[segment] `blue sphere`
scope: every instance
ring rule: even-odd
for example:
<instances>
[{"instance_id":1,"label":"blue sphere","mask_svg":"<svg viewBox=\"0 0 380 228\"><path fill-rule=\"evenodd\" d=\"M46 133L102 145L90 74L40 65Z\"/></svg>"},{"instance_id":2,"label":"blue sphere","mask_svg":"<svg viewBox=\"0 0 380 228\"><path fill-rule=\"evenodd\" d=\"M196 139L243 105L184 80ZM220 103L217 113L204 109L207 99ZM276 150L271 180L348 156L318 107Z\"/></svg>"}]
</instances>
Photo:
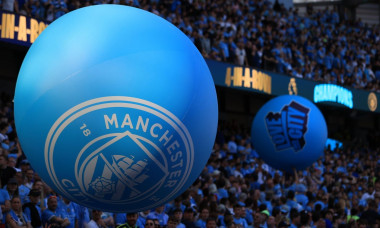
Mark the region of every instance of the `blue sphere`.
<instances>
[{"instance_id":1,"label":"blue sphere","mask_svg":"<svg viewBox=\"0 0 380 228\"><path fill-rule=\"evenodd\" d=\"M189 38L173 25L160 17L141 9L118 5L97 5L83 8L64 15L47 27L30 48L20 69L14 99L16 128L21 145L33 167L47 184L64 197L88 207L113 212L143 211L165 204L185 191L197 178L208 160L215 140L218 116L216 91L210 72L202 56Z\"/></svg>"},{"instance_id":2,"label":"blue sphere","mask_svg":"<svg viewBox=\"0 0 380 228\"><path fill-rule=\"evenodd\" d=\"M259 156L270 166L277 169L293 173L293 169L302 170L308 167L322 156L327 138L327 126L324 117L318 108L310 101L302 97L298 96L283 95L272 99L262 106L254 118L251 131L252 138L252 142Z\"/></svg>"}]
</instances>

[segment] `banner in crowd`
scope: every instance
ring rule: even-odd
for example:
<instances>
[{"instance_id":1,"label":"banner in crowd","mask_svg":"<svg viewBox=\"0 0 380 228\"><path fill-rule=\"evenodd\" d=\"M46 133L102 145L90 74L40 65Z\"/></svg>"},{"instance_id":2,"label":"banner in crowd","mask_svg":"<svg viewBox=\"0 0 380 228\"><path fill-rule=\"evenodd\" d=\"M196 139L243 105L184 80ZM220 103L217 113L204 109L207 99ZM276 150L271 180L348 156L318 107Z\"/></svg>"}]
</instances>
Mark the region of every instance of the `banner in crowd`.
<instances>
[{"instance_id":1,"label":"banner in crowd","mask_svg":"<svg viewBox=\"0 0 380 228\"><path fill-rule=\"evenodd\" d=\"M40 33L46 28L48 24L44 21L21 15L10 12L4 11L0 11L0 41L10 42L18 45L29 46L33 43Z\"/></svg>"},{"instance_id":2,"label":"banner in crowd","mask_svg":"<svg viewBox=\"0 0 380 228\"><path fill-rule=\"evenodd\" d=\"M226 87L277 96L286 94L303 96L316 103L321 103L331 105L339 106L344 108L361 110L365 111L380 112L377 104L378 102L379 94L372 92L350 88L332 84L325 84L309 80L291 77L284 75L267 71L246 67L239 66L235 65L207 59L206 61L213 76L214 81L216 85Z\"/></svg>"}]
</instances>

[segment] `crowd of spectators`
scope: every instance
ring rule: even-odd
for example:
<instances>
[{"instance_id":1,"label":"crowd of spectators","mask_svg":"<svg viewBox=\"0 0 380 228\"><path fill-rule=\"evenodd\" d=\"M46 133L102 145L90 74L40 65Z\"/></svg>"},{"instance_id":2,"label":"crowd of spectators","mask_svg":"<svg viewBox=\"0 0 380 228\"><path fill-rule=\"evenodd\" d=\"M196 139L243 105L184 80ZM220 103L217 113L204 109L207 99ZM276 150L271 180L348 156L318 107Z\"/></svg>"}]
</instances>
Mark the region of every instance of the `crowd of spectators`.
<instances>
[{"instance_id":1,"label":"crowd of spectators","mask_svg":"<svg viewBox=\"0 0 380 228\"><path fill-rule=\"evenodd\" d=\"M305 228L309 227L328 228L335 227L370 228L380 227L380 147L368 147L366 143L355 142L349 146L332 148L327 146L323 156L307 169L290 173L285 173L270 167L260 158L252 146L248 128L227 122L220 122L215 142L210 159L193 185L180 196L165 205L142 212L116 214L87 208L63 198L44 183L27 160L19 144L15 130L11 98L4 96L0 100L0 226L5 225L9 227L84 227L88 228L99 227L116 227L123 228L136 227L205 228L222 227L235 228L260 227L264 228L279 227L296 227Z\"/></svg>"},{"instance_id":2,"label":"crowd of spectators","mask_svg":"<svg viewBox=\"0 0 380 228\"><path fill-rule=\"evenodd\" d=\"M336 84L374 91L380 91L380 26L369 26L358 20L348 20L346 14L339 14L337 10L314 11L310 6L307 11L307 15L301 16L296 9L287 9L277 1L273 4L267 0L243 0L239 1L225 0L104 0L0 0L3 9L45 20L51 22L68 12L88 5L107 4L120 4L138 7L156 14L171 22L183 31L194 43L206 58L234 63L272 71L300 78L305 78L321 82Z\"/></svg>"},{"instance_id":3,"label":"crowd of spectators","mask_svg":"<svg viewBox=\"0 0 380 228\"><path fill-rule=\"evenodd\" d=\"M64 227L151 227L234 227L327 227L380 227L380 148L371 148L365 145L344 146L340 148L326 148L324 156L306 170L286 173L273 169L263 162L252 147L250 137L244 128L220 124L211 157L200 176L190 188L174 201L148 211L124 214L115 214L86 208L59 196L38 177L20 148L14 126L12 104L9 99L0 99L0 187L1 223L11 227L41 227L46 225ZM278 4L272 5L266 0L229 1L225 0L196 0L190 1L166 0L0 0L3 9L45 20L51 22L68 12L84 6L107 3L129 5L147 10L168 20L182 30L194 43L206 58L235 63L322 82L338 84L379 92L380 66L380 33L379 26L368 27L359 20L351 21L334 11L309 11L307 16L300 16L295 9L286 9Z\"/></svg>"}]
</instances>

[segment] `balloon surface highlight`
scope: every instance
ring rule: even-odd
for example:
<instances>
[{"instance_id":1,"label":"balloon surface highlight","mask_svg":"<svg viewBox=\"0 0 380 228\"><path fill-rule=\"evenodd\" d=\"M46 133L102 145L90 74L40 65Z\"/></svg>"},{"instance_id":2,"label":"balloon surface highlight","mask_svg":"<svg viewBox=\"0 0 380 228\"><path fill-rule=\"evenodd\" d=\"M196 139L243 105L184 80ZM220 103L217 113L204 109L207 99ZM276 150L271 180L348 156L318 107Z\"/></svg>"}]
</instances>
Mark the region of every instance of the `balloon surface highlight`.
<instances>
[{"instance_id":1,"label":"balloon surface highlight","mask_svg":"<svg viewBox=\"0 0 380 228\"><path fill-rule=\"evenodd\" d=\"M305 169L323 155L324 146L327 139L327 126L324 117L320 111L311 101L299 96L284 95L272 99L262 106L253 120L251 132L253 145L260 157L269 165L277 169L293 173L293 169L301 170Z\"/></svg>"},{"instance_id":2,"label":"balloon surface highlight","mask_svg":"<svg viewBox=\"0 0 380 228\"><path fill-rule=\"evenodd\" d=\"M158 16L140 9L118 5L99 5L82 8L64 15L47 27L30 48L21 67L17 81L14 101L16 130L23 150L32 166L47 184L64 197L85 206L111 212L131 212L147 210L165 204L179 195L189 187L199 175L209 158L215 138L218 118L217 98L214 84L206 62L191 41L175 26Z\"/></svg>"}]
</instances>

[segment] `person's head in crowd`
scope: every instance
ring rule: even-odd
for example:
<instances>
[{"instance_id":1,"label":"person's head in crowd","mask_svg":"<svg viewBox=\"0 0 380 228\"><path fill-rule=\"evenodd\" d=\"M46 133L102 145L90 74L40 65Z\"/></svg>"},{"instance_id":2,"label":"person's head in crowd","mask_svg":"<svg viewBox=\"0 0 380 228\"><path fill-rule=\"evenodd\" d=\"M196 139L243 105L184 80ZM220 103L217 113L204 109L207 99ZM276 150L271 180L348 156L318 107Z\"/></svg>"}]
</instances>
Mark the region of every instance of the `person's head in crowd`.
<instances>
[{"instance_id":1,"label":"person's head in crowd","mask_svg":"<svg viewBox=\"0 0 380 228\"><path fill-rule=\"evenodd\" d=\"M227 205L226 203L227 207L228 207L232 209L233 209L233 206L237 204L237 200L235 196L233 195L236 193L236 189L235 187L231 187L229 190L230 194L231 193L229 198L228 199L227 203L228 201Z\"/></svg>"},{"instance_id":2,"label":"person's head in crowd","mask_svg":"<svg viewBox=\"0 0 380 228\"><path fill-rule=\"evenodd\" d=\"M206 207L202 207L204 208L201 208L200 212L199 217L201 220L206 221L209 216L209 209Z\"/></svg>"},{"instance_id":3,"label":"person's head in crowd","mask_svg":"<svg viewBox=\"0 0 380 228\"><path fill-rule=\"evenodd\" d=\"M259 212L254 212L253 219L254 217L254 225L253 223L254 227L258 227L262 225L264 220L264 215L263 215Z\"/></svg>"},{"instance_id":4,"label":"person's head in crowd","mask_svg":"<svg viewBox=\"0 0 380 228\"><path fill-rule=\"evenodd\" d=\"M159 214L163 213L164 211L165 205L161 205L161 206L155 208L155 211Z\"/></svg>"},{"instance_id":5,"label":"person's head in crowd","mask_svg":"<svg viewBox=\"0 0 380 228\"><path fill-rule=\"evenodd\" d=\"M18 196L18 185L19 187L18 181L14 176L12 179L11 177L8 181L6 188L8 192L12 199L13 196Z\"/></svg>"},{"instance_id":6,"label":"person's head in crowd","mask_svg":"<svg viewBox=\"0 0 380 228\"><path fill-rule=\"evenodd\" d=\"M143 227L148 228L154 228L155 226L154 220L149 218L147 218L145 222L145 226Z\"/></svg>"},{"instance_id":7,"label":"person's head in crowd","mask_svg":"<svg viewBox=\"0 0 380 228\"><path fill-rule=\"evenodd\" d=\"M10 125L6 122L8 121L4 122L1 122L0 127L0 133L4 135L7 133L9 126Z\"/></svg>"},{"instance_id":8,"label":"person's head in crowd","mask_svg":"<svg viewBox=\"0 0 380 228\"><path fill-rule=\"evenodd\" d=\"M290 211L290 215L289 215L291 223L297 226L300 224L300 215L297 209L296 208L292 208Z\"/></svg>"},{"instance_id":9,"label":"person's head in crowd","mask_svg":"<svg viewBox=\"0 0 380 228\"><path fill-rule=\"evenodd\" d=\"M292 200L293 200L295 196L295 192L293 190L289 190L287 195L287 199Z\"/></svg>"},{"instance_id":10,"label":"person's head in crowd","mask_svg":"<svg viewBox=\"0 0 380 228\"><path fill-rule=\"evenodd\" d=\"M272 215L275 219L277 225L280 221L281 221L283 217L280 210L280 207L274 207L272 210L271 216Z\"/></svg>"},{"instance_id":11,"label":"person's head in crowd","mask_svg":"<svg viewBox=\"0 0 380 228\"><path fill-rule=\"evenodd\" d=\"M25 174L27 170L31 168L30 165L29 161L25 159L21 161L20 164L20 168L22 173Z\"/></svg>"},{"instance_id":12,"label":"person's head in crowd","mask_svg":"<svg viewBox=\"0 0 380 228\"><path fill-rule=\"evenodd\" d=\"M368 226L368 221L365 219L360 218L360 219L357 220L357 227L360 228L367 228Z\"/></svg>"},{"instance_id":13,"label":"person's head in crowd","mask_svg":"<svg viewBox=\"0 0 380 228\"><path fill-rule=\"evenodd\" d=\"M179 220L173 216L170 216L167 223L167 228L175 228L180 224L180 220Z\"/></svg>"},{"instance_id":14,"label":"person's head in crowd","mask_svg":"<svg viewBox=\"0 0 380 228\"><path fill-rule=\"evenodd\" d=\"M16 168L17 161L16 157L10 156L8 156L8 160L7 164L9 167Z\"/></svg>"},{"instance_id":15,"label":"person's head in crowd","mask_svg":"<svg viewBox=\"0 0 380 228\"><path fill-rule=\"evenodd\" d=\"M378 207L378 205L374 199L370 199L367 201L368 207L368 209L372 210L377 211Z\"/></svg>"},{"instance_id":16,"label":"person's head in crowd","mask_svg":"<svg viewBox=\"0 0 380 228\"><path fill-rule=\"evenodd\" d=\"M206 221L206 228L216 228L217 226L217 220L215 218L211 217L209 217Z\"/></svg>"},{"instance_id":17,"label":"person's head in crowd","mask_svg":"<svg viewBox=\"0 0 380 228\"><path fill-rule=\"evenodd\" d=\"M18 196L16 196L12 198L11 201L11 209L17 213L22 211L22 207L21 200Z\"/></svg>"},{"instance_id":18,"label":"person's head in crowd","mask_svg":"<svg viewBox=\"0 0 380 228\"><path fill-rule=\"evenodd\" d=\"M127 222L130 227L134 227L136 225L138 218L138 213L136 212L130 212L126 213L126 216Z\"/></svg>"},{"instance_id":19,"label":"person's head in crowd","mask_svg":"<svg viewBox=\"0 0 380 228\"><path fill-rule=\"evenodd\" d=\"M267 226L267 228L272 228L276 227L276 220L274 216L269 216L266 222Z\"/></svg>"},{"instance_id":20,"label":"person's head in crowd","mask_svg":"<svg viewBox=\"0 0 380 228\"><path fill-rule=\"evenodd\" d=\"M311 221L311 217L308 211L304 210L300 212L300 226L306 226L304 227L310 226Z\"/></svg>"},{"instance_id":21,"label":"person's head in crowd","mask_svg":"<svg viewBox=\"0 0 380 228\"><path fill-rule=\"evenodd\" d=\"M56 194L52 188L45 183L43 182L42 181L43 185L44 195L48 196L51 195L56 195Z\"/></svg>"},{"instance_id":22,"label":"person's head in crowd","mask_svg":"<svg viewBox=\"0 0 380 228\"><path fill-rule=\"evenodd\" d=\"M175 208L180 208L182 204L182 197L180 196L176 197L174 200L174 205L173 203L174 207Z\"/></svg>"},{"instance_id":23,"label":"person's head in crowd","mask_svg":"<svg viewBox=\"0 0 380 228\"><path fill-rule=\"evenodd\" d=\"M67 198L66 197L62 197L62 202L67 205L69 205L71 201Z\"/></svg>"},{"instance_id":24,"label":"person's head in crowd","mask_svg":"<svg viewBox=\"0 0 380 228\"><path fill-rule=\"evenodd\" d=\"M48 197L47 203L48 209L53 212L55 212L57 208L58 204L57 196L53 195L52 195Z\"/></svg>"},{"instance_id":25,"label":"person's head in crowd","mask_svg":"<svg viewBox=\"0 0 380 228\"><path fill-rule=\"evenodd\" d=\"M92 220L94 220L96 222L100 220L101 218L101 216L103 212L100 210L96 209L92 209L91 214Z\"/></svg>"},{"instance_id":26,"label":"person's head in crowd","mask_svg":"<svg viewBox=\"0 0 380 228\"><path fill-rule=\"evenodd\" d=\"M20 172L20 170L16 172L14 176L14 179L15 177L19 186L24 184L25 183L25 179L24 175Z\"/></svg>"},{"instance_id":27,"label":"person's head in crowd","mask_svg":"<svg viewBox=\"0 0 380 228\"><path fill-rule=\"evenodd\" d=\"M322 205L319 203L318 203L314 205L314 211L319 212L323 211L322 210Z\"/></svg>"},{"instance_id":28,"label":"person's head in crowd","mask_svg":"<svg viewBox=\"0 0 380 228\"><path fill-rule=\"evenodd\" d=\"M32 203L36 205L37 205L40 199L41 192L37 189L31 189L28 195L31 203Z\"/></svg>"},{"instance_id":29,"label":"person's head in crowd","mask_svg":"<svg viewBox=\"0 0 380 228\"><path fill-rule=\"evenodd\" d=\"M36 172L34 172L33 180L35 181L39 180L42 181L42 180L38 173Z\"/></svg>"},{"instance_id":30,"label":"person's head in crowd","mask_svg":"<svg viewBox=\"0 0 380 228\"><path fill-rule=\"evenodd\" d=\"M224 215L224 222L226 225L227 226L233 223L234 219L232 213L227 209Z\"/></svg>"},{"instance_id":31,"label":"person's head in crowd","mask_svg":"<svg viewBox=\"0 0 380 228\"><path fill-rule=\"evenodd\" d=\"M265 192L265 201L271 202L273 198L273 191L271 190L269 190Z\"/></svg>"},{"instance_id":32,"label":"person's head in crowd","mask_svg":"<svg viewBox=\"0 0 380 228\"><path fill-rule=\"evenodd\" d=\"M154 220L153 218L154 226L157 227L155 228L160 227L159 220L155 218Z\"/></svg>"},{"instance_id":33,"label":"person's head in crowd","mask_svg":"<svg viewBox=\"0 0 380 228\"><path fill-rule=\"evenodd\" d=\"M30 169L27 170L25 174L25 176L27 180L27 182L32 182L34 179L34 170L30 168Z\"/></svg>"},{"instance_id":34,"label":"person's head in crowd","mask_svg":"<svg viewBox=\"0 0 380 228\"><path fill-rule=\"evenodd\" d=\"M260 204L259 209L260 213L261 212L265 210L267 210L267 205L265 204Z\"/></svg>"},{"instance_id":35,"label":"person's head in crowd","mask_svg":"<svg viewBox=\"0 0 380 228\"><path fill-rule=\"evenodd\" d=\"M250 197L248 197L244 202L246 210L247 209L252 209L254 202L254 200Z\"/></svg>"},{"instance_id":36,"label":"person's head in crowd","mask_svg":"<svg viewBox=\"0 0 380 228\"><path fill-rule=\"evenodd\" d=\"M245 203L241 204L245 206L243 206L242 207L240 216L241 218L245 218L247 215L247 207L246 209L245 204L243 204Z\"/></svg>"},{"instance_id":37,"label":"person's head in crowd","mask_svg":"<svg viewBox=\"0 0 380 228\"><path fill-rule=\"evenodd\" d=\"M188 221L193 222L195 217L196 212L195 212L193 208L189 207L187 207L184 212L183 216L183 220L186 221Z\"/></svg>"},{"instance_id":38,"label":"person's head in crowd","mask_svg":"<svg viewBox=\"0 0 380 228\"><path fill-rule=\"evenodd\" d=\"M375 190L376 192L380 192L380 178L379 178L377 179L376 180L374 186L375 184Z\"/></svg>"},{"instance_id":39,"label":"person's head in crowd","mask_svg":"<svg viewBox=\"0 0 380 228\"><path fill-rule=\"evenodd\" d=\"M219 205L217 207L217 211L218 215L220 215L224 216L225 213L227 209L226 208L224 204L219 203Z\"/></svg>"},{"instance_id":40,"label":"person's head in crowd","mask_svg":"<svg viewBox=\"0 0 380 228\"><path fill-rule=\"evenodd\" d=\"M317 222L315 224L316 228L326 228L326 223L325 219L321 218L319 218Z\"/></svg>"},{"instance_id":41,"label":"person's head in crowd","mask_svg":"<svg viewBox=\"0 0 380 228\"><path fill-rule=\"evenodd\" d=\"M264 209L266 210L262 210L260 213L262 218L262 224L266 223L268 218L269 218L270 214L268 210Z\"/></svg>"},{"instance_id":42,"label":"person's head in crowd","mask_svg":"<svg viewBox=\"0 0 380 228\"><path fill-rule=\"evenodd\" d=\"M225 226L228 228L237 228L238 226L233 222L228 225Z\"/></svg>"},{"instance_id":43,"label":"person's head in crowd","mask_svg":"<svg viewBox=\"0 0 380 228\"><path fill-rule=\"evenodd\" d=\"M248 196L245 192L241 192L239 195L238 200L238 204L240 204L243 208L243 210L245 206L246 208L245 202L244 204L245 200L249 197ZM243 182L241 185L241 188L246 189L245 186L245 185Z\"/></svg>"},{"instance_id":44,"label":"person's head in crowd","mask_svg":"<svg viewBox=\"0 0 380 228\"><path fill-rule=\"evenodd\" d=\"M329 201L329 195L325 193L324 196L323 194L321 199L324 204L327 205Z\"/></svg>"},{"instance_id":45,"label":"person's head in crowd","mask_svg":"<svg viewBox=\"0 0 380 228\"><path fill-rule=\"evenodd\" d=\"M334 213L331 209L327 210L325 212L324 218L329 220L331 223L333 221L333 217Z\"/></svg>"},{"instance_id":46,"label":"person's head in crowd","mask_svg":"<svg viewBox=\"0 0 380 228\"><path fill-rule=\"evenodd\" d=\"M0 154L0 169L5 169L8 165L8 159L7 155L3 154Z\"/></svg>"},{"instance_id":47,"label":"person's head in crowd","mask_svg":"<svg viewBox=\"0 0 380 228\"><path fill-rule=\"evenodd\" d=\"M285 221L281 221L278 226L278 228L286 228L290 226L287 221L283 220Z\"/></svg>"},{"instance_id":48,"label":"person's head in crowd","mask_svg":"<svg viewBox=\"0 0 380 228\"><path fill-rule=\"evenodd\" d=\"M44 192L44 183L40 180L36 180L33 184L32 189L36 189L42 192L43 194Z\"/></svg>"},{"instance_id":49,"label":"person's head in crowd","mask_svg":"<svg viewBox=\"0 0 380 228\"><path fill-rule=\"evenodd\" d=\"M344 209L343 211L338 212L334 214L333 219L333 223L334 227L336 227L340 225L341 224L346 224L346 223L348 219L347 220L346 216Z\"/></svg>"},{"instance_id":50,"label":"person's head in crowd","mask_svg":"<svg viewBox=\"0 0 380 228\"><path fill-rule=\"evenodd\" d=\"M174 218L178 220L179 221L181 221L183 216L183 213L181 209L180 208L176 208L173 212L173 214Z\"/></svg>"},{"instance_id":51,"label":"person's head in crowd","mask_svg":"<svg viewBox=\"0 0 380 228\"><path fill-rule=\"evenodd\" d=\"M242 214L242 212L243 208L241 204L237 203L236 203L233 208L234 216L236 218L241 218Z\"/></svg>"},{"instance_id":52,"label":"person's head in crowd","mask_svg":"<svg viewBox=\"0 0 380 228\"><path fill-rule=\"evenodd\" d=\"M289 212L289 206L285 204L280 207L280 212L282 216L287 216Z\"/></svg>"}]
</instances>

